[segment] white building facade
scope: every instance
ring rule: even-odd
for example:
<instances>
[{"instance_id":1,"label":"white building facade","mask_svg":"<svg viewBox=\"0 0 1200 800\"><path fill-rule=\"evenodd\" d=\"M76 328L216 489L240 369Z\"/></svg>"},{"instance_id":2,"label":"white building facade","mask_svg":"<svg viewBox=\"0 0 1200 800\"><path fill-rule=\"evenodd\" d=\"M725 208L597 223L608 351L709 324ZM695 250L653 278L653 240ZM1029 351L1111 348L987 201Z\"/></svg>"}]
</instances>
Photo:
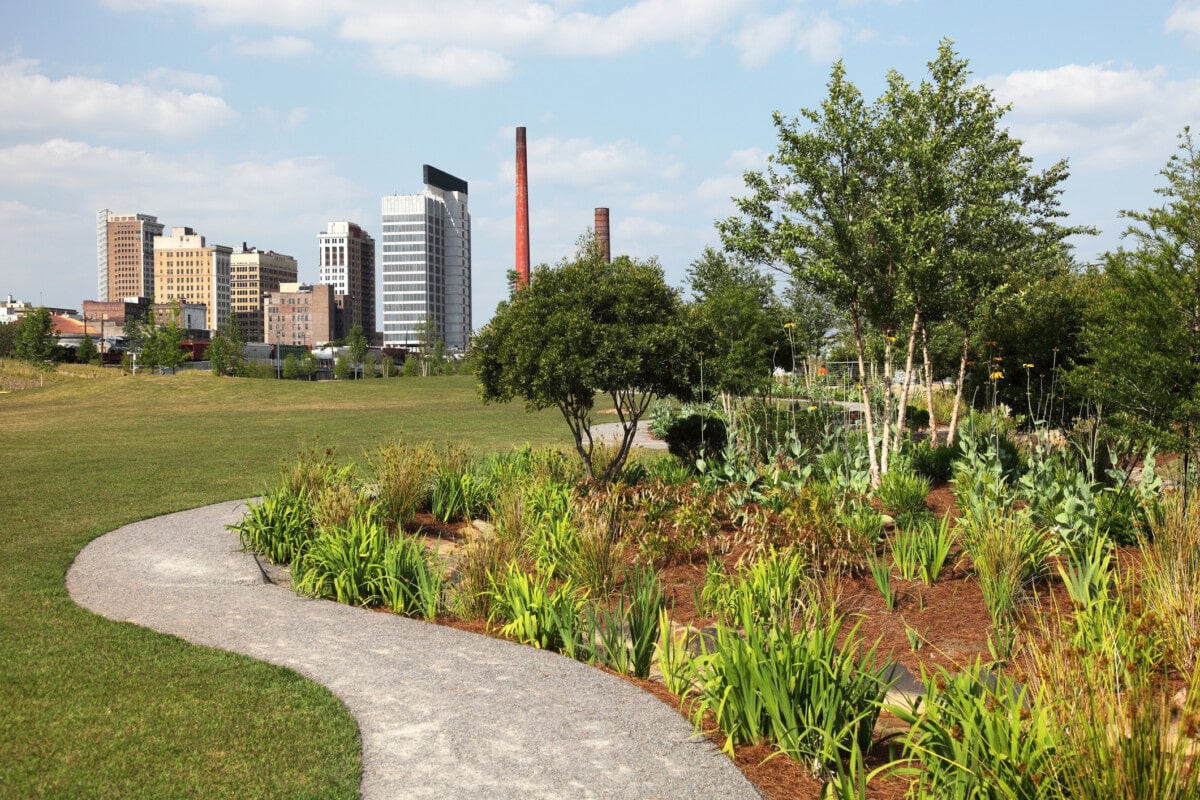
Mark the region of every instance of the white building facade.
<instances>
[{"instance_id":1,"label":"white building facade","mask_svg":"<svg viewBox=\"0 0 1200 800\"><path fill-rule=\"evenodd\" d=\"M319 252L318 256L320 283L333 286L334 294L342 297L343 317L337 336L344 337L354 325L360 325L370 341L376 330L375 310L376 302L375 285L376 251L374 239L355 223L347 221L328 222L326 231L319 234Z\"/></svg>"},{"instance_id":2,"label":"white building facade","mask_svg":"<svg viewBox=\"0 0 1200 800\"><path fill-rule=\"evenodd\" d=\"M467 182L427 165L423 165L424 191L418 194L385 196L382 200L382 233L381 246L384 347L416 347L422 344L427 320L432 320L438 338L442 339L449 351L462 352L468 348L472 331L471 240Z\"/></svg>"}]
</instances>

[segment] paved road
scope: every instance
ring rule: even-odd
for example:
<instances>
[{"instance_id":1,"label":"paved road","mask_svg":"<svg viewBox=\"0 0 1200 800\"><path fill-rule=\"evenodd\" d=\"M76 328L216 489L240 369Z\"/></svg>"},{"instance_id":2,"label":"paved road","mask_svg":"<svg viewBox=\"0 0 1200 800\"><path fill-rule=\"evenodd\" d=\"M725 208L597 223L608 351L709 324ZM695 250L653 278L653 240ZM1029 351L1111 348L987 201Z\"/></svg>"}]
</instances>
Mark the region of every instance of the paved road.
<instances>
[{"instance_id":1,"label":"paved road","mask_svg":"<svg viewBox=\"0 0 1200 800\"><path fill-rule=\"evenodd\" d=\"M96 539L81 551L67 575L67 588L77 603L102 615L288 667L332 689L359 721L363 750L362 796L368 798L757 798L758 792L725 757L672 709L624 681L561 656L439 626L299 596L265 581L254 557L241 552L236 536L223 527L240 519L245 505L234 501L132 524Z\"/></svg>"}]
</instances>

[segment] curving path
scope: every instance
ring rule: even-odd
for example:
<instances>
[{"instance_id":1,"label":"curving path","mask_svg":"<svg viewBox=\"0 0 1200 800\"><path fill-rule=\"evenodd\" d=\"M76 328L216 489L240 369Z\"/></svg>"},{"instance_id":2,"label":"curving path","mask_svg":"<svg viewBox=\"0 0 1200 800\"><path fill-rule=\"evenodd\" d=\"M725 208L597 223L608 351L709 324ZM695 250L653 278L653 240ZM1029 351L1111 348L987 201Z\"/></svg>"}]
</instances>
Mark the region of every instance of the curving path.
<instances>
[{"instance_id":1,"label":"curving path","mask_svg":"<svg viewBox=\"0 0 1200 800\"><path fill-rule=\"evenodd\" d=\"M224 527L242 518L243 502L229 502L132 524L96 539L82 550L67 574L67 590L78 604L104 616L288 667L332 689L358 721L363 746L363 798L757 798L759 794L730 761L671 708L620 679L561 656L444 627L324 601L305 599L266 581L254 557L242 552L236 535Z\"/></svg>"}]
</instances>

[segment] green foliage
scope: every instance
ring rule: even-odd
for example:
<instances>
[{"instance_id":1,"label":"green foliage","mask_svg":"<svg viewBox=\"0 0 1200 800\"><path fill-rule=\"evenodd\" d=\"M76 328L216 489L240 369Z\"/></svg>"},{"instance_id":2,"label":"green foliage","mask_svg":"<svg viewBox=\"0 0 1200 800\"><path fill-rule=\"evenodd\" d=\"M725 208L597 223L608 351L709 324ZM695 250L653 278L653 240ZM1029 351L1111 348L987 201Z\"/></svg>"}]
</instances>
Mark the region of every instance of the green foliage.
<instances>
[{"instance_id":1,"label":"green foliage","mask_svg":"<svg viewBox=\"0 0 1200 800\"><path fill-rule=\"evenodd\" d=\"M890 611L895 609L898 596L897 592L892 583L891 569L887 561L872 554L867 554L867 567L874 583L884 600L886 609ZM903 569L900 576L912 580L905 575ZM895 557L895 549L892 553Z\"/></svg>"},{"instance_id":2,"label":"green foliage","mask_svg":"<svg viewBox=\"0 0 1200 800\"><path fill-rule=\"evenodd\" d=\"M429 494L435 466L435 456L432 446L427 443L412 444L397 439L380 445L367 454L367 463L375 485L375 505L382 519L399 528L410 523L418 511L428 506Z\"/></svg>"},{"instance_id":3,"label":"green foliage","mask_svg":"<svg viewBox=\"0 0 1200 800\"><path fill-rule=\"evenodd\" d=\"M894 713L911 726L903 741L906 755L921 764L912 771L917 781L910 796L926 800L1033 800L1056 796L1053 792L1058 751L1054 717L1029 692L1003 673L990 673L977 661L974 668L954 674L938 666L932 674L922 669L922 679L929 693L913 709L891 708Z\"/></svg>"},{"instance_id":4,"label":"green foliage","mask_svg":"<svg viewBox=\"0 0 1200 800\"><path fill-rule=\"evenodd\" d=\"M90 363L99 359L99 352L94 341L89 334L85 331L84 335L76 352L75 356L78 363Z\"/></svg>"},{"instance_id":5,"label":"green foliage","mask_svg":"<svg viewBox=\"0 0 1200 800\"><path fill-rule=\"evenodd\" d=\"M156 325L149 318L143 326L141 353L138 360L139 365L150 368L156 368L161 372L178 369L185 362L185 356L181 349L184 333L181 323L182 312L179 302L175 300L162 325Z\"/></svg>"},{"instance_id":6,"label":"green foliage","mask_svg":"<svg viewBox=\"0 0 1200 800\"><path fill-rule=\"evenodd\" d=\"M660 265L619 256L607 264L592 240L583 240L577 256L554 267L539 266L530 285L499 306L490 323L477 336L474 343L481 394L485 401L507 402L520 395L530 409L558 408L567 422L588 477L609 480L622 470L637 424L654 399L689 394L694 362L687 344L683 306L676 292L667 286ZM625 431L619 452L599 475L593 469L594 443L590 434L592 410L597 393L608 394Z\"/></svg>"},{"instance_id":7,"label":"green foliage","mask_svg":"<svg viewBox=\"0 0 1200 800\"><path fill-rule=\"evenodd\" d=\"M613 493L593 495L581 501L576 508L578 531L575 550L566 567L568 577L593 597L606 597L614 590L624 548L625 522L620 497Z\"/></svg>"},{"instance_id":8,"label":"green foliage","mask_svg":"<svg viewBox=\"0 0 1200 800\"><path fill-rule=\"evenodd\" d=\"M1145 212L1123 212L1133 223L1126 233L1135 247L1106 255L1101 295L1084 335L1088 366L1075 371L1072 377L1096 403L1103 404L1110 424L1139 438L1152 437L1165 449L1192 454L1196 449L1195 432L1200 420L1200 333L1196 309L1200 307L1200 234L1194 221L1200 217L1200 150L1187 127L1180 136L1180 147L1161 172L1167 184L1159 190L1165 204Z\"/></svg>"},{"instance_id":9,"label":"green foliage","mask_svg":"<svg viewBox=\"0 0 1200 800\"><path fill-rule=\"evenodd\" d=\"M380 600L379 588L387 540L386 526L371 513L364 513L351 517L344 525L325 528L313 539L308 548L293 566L293 584L298 593L318 598L331 599L344 604L369 606L378 604Z\"/></svg>"},{"instance_id":10,"label":"green foliage","mask_svg":"<svg viewBox=\"0 0 1200 800\"><path fill-rule=\"evenodd\" d=\"M776 356L789 350L783 326L784 313L774 293L772 279L750 265L734 260L711 248L706 248L701 258L692 264L688 275L695 302L692 309L696 331L696 348L703 354L701 390L740 396L764 393L772 383Z\"/></svg>"},{"instance_id":11,"label":"green foliage","mask_svg":"<svg viewBox=\"0 0 1200 800\"><path fill-rule=\"evenodd\" d=\"M666 609L662 583L653 569L636 567L625 573L623 589L611 609L601 605L593 605L589 611L589 627L597 638L596 656L603 664L620 673L640 678L649 678L651 664L659 638L660 624Z\"/></svg>"},{"instance_id":12,"label":"green foliage","mask_svg":"<svg viewBox=\"0 0 1200 800\"><path fill-rule=\"evenodd\" d=\"M1144 567L1138 581L1146 604L1156 617L1156 626L1162 637L1167 656L1173 666L1183 674L1194 674L1200 661L1200 531L1200 512L1194 502L1185 505L1179 495L1172 495L1152 527L1153 539L1142 543Z\"/></svg>"},{"instance_id":13,"label":"green foliage","mask_svg":"<svg viewBox=\"0 0 1200 800\"><path fill-rule=\"evenodd\" d=\"M297 379L301 374L301 363L295 354L289 353L283 361L282 370L282 378L289 380Z\"/></svg>"},{"instance_id":14,"label":"green foliage","mask_svg":"<svg viewBox=\"0 0 1200 800\"><path fill-rule=\"evenodd\" d=\"M669 452L687 465L695 464L704 454L717 453L725 449L727 443L726 426L724 420L717 415L698 412L675 418L666 427L662 437L667 443Z\"/></svg>"},{"instance_id":15,"label":"green foliage","mask_svg":"<svg viewBox=\"0 0 1200 800\"><path fill-rule=\"evenodd\" d=\"M346 353L340 353L335 357L333 373L336 380L347 380L351 378L353 374L353 368L349 358Z\"/></svg>"},{"instance_id":16,"label":"green foliage","mask_svg":"<svg viewBox=\"0 0 1200 800\"><path fill-rule=\"evenodd\" d=\"M45 369L53 367L51 362L58 340L51 314L46 307L40 306L32 312L26 314L16 323L18 326L12 347L12 353L15 358Z\"/></svg>"},{"instance_id":17,"label":"green foliage","mask_svg":"<svg viewBox=\"0 0 1200 800\"><path fill-rule=\"evenodd\" d=\"M222 376L239 374L246 362L243 355L244 343L237 319L231 316L225 327L216 332L205 353L205 357L209 360L213 374Z\"/></svg>"},{"instance_id":18,"label":"green foliage","mask_svg":"<svg viewBox=\"0 0 1200 800\"><path fill-rule=\"evenodd\" d=\"M444 606L443 595L444 578L441 566L419 538L400 532L387 541L382 554L379 571L374 578L374 592L383 606L405 616L419 616L427 620L433 620Z\"/></svg>"},{"instance_id":19,"label":"green foliage","mask_svg":"<svg viewBox=\"0 0 1200 800\"><path fill-rule=\"evenodd\" d=\"M1047 559L1059 551L1057 542L1033 525L1027 513L1010 509L994 508L980 516L960 520L958 528L960 540L974 563L974 571L994 626L999 630L1011 622L1017 605L1036 580L1048 573Z\"/></svg>"},{"instance_id":20,"label":"green foliage","mask_svg":"<svg viewBox=\"0 0 1200 800\"><path fill-rule=\"evenodd\" d=\"M740 596L737 616L742 631L719 623L712 646L692 661L697 697L690 710L698 728L705 712L713 712L718 728L727 735L725 750L731 754L735 744L769 741L792 758L813 764L817 773L826 774L853 746L866 751L886 688L885 669L876 665L874 647L864 651L853 629L838 646L843 620L832 614L810 630L793 631L790 622L765 626L757 624L749 596Z\"/></svg>"},{"instance_id":21,"label":"green foliage","mask_svg":"<svg viewBox=\"0 0 1200 800\"><path fill-rule=\"evenodd\" d=\"M573 655L576 646L581 643L582 621L586 599L567 581L552 590L549 576L534 576L526 573L514 562L510 562L505 570L492 578L490 621L502 621L501 634L538 648Z\"/></svg>"},{"instance_id":22,"label":"green foliage","mask_svg":"<svg viewBox=\"0 0 1200 800\"><path fill-rule=\"evenodd\" d=\"M243 546L263 555L275 564L289 564L303 555L311 540L315 526L309 505L308 492L303 489L293 492L280 492L269 494L259 503L251 502L247 504L247 515L240 523L229 526L231 530L237 531Z\"/></svg>"},{"instance_id":23,"label":"green foliage","mask_svg":"<svg viewBox=\"0 0 1200 800\"><path fill-rule=\"evenodd\" d=\"M891 468L881 479L875 490L875 494L885 512L898 519L902 517L912 518L928 512L926 500L930 490L930 483L928 479L906 469Z\"/></svg>"},{"instance_id":24,"label":"green foliage","mask_svg":"<svg viewBox=\"0 0 1200 800\"><path fill-rule=\"evenodd\" d=\"M362 369L369 349L369 345L361 325L356 324L351 329L346 338L346 343L348 350L348 355L352 369L357 372Z\"/></svg>"}]
</instances>

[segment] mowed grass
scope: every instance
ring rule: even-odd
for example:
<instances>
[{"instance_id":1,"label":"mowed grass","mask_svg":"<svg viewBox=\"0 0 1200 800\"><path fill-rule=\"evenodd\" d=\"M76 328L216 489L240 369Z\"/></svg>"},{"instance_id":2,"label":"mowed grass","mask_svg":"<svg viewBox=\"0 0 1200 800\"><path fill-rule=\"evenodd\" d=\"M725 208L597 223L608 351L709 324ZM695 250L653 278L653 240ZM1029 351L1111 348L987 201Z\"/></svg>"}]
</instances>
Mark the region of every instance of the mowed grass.
<instances>
[{"instance_id":1,"label":"mowed grass","mask_svg":"<svg viewBox=\"0 0 1200 800\"><path fill-rule=\"evenodd\" d=\"M568 447L568 430L556 411L526 414L520 404L485 406L478 400L473 379L465 376L320 383L219 379L207 374L125 377L107 375L91 380L58 377L40 387L0 395L0 436L4 476L0 495L0 797L356 797L360 777L359 740L353 719L329 692L287 670L101 618L77 607L66 594L64 576L75 555L91 538L135 520L220 501L256 495L275 480L280 464L314 441L335 447L341 459L361 461L364 450L391 438L459 445L477 453L505 450L517 444Z\"/></svg>"}]
</instances>

